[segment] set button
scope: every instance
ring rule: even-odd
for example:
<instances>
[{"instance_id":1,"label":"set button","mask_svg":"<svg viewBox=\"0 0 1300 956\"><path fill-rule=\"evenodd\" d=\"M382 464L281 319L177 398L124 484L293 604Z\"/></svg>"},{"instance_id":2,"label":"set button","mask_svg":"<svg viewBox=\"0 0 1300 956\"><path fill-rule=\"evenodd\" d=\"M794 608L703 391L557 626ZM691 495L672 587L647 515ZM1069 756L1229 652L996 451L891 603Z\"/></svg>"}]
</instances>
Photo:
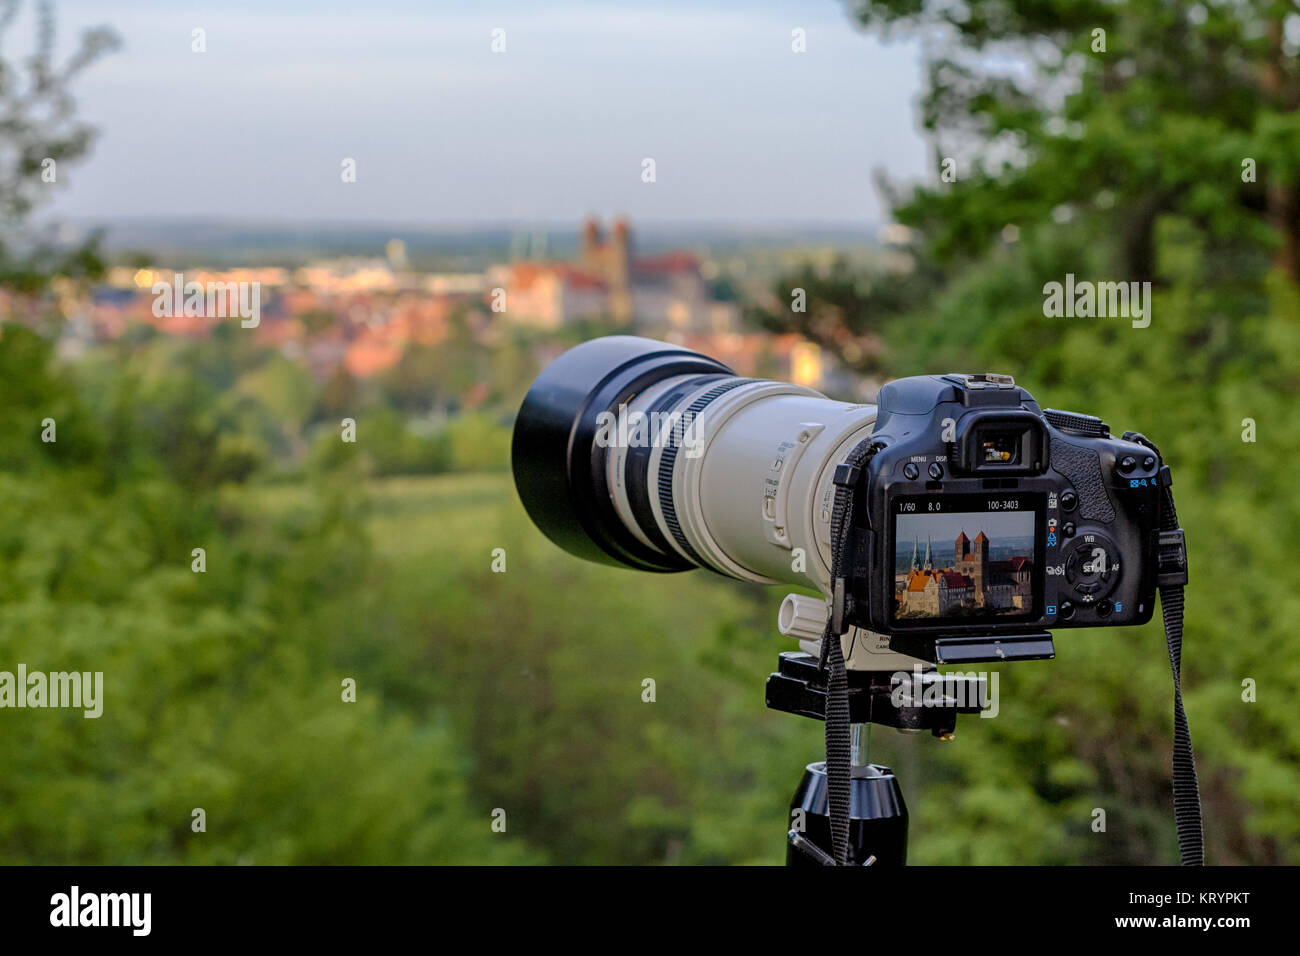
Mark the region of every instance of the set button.
<instances>
[{"instance_id":1,"label":"set button","mask_svg":"<svg viewBox=\"0 0 1300 956\"><path fill-rule=\"evenodd\" d=\"M1091 603L1111 593L1120 579L1120 571L1117 547L1103 536L1094 532L1089 532L1074 539L1065 551L1065 580L1086 603Z\"/></svg>"}]
</instances>

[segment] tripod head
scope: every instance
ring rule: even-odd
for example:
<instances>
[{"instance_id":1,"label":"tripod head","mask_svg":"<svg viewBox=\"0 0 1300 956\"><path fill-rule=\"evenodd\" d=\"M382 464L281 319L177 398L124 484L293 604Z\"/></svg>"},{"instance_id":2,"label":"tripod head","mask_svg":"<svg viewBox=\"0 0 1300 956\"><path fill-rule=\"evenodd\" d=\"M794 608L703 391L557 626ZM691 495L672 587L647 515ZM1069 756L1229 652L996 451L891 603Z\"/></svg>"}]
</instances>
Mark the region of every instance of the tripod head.
<instances>
[{"instance_id":1,"label":"tripod head","mask_svg":"<svg viewBox=\"0 0 1300 956\"><path fill-rule=\"evenodd\" d=\"M848 671L848 697L851 723L855 725L876 724L910 732L929 731L937 738L949 739L954 735L958 715L978 713L987 699L986 679L982 676L959 674L944 674L932 670L921 672ZM781 652L777 670L768 677L766 685L766 705L772 709L822 720L826 718L827 674L819 669L817 657L805 652ZM899 694L901 676L906 684L903 694Z\"/></svg>"},{"instance_id":2,"label":"tripod head","mask_svg":"<svg viewBox=\"0 0 1300 956\"><path fill-rule=\"evenodd\" d=\"M958 715L979 713L990 705L986 675L939 672L935 665L1054 658L1051 634L934 637L926 646L928 663L913 659L911 669L881 670L856 669L852 665L883 661L884 655L857 654L858 632L854 632L845 651L849 721L853 729L853 764L850 780L849 862L861 865L901 865L906 859L907 813L898 779L890 768L865 762L864 729L872 723L911 733L926 731L946 742L954 737ZM824 630L825 603L792 594L783 603L778 626L786 636L801 637L802 651L780 653L778 667L766 681L766 705L773 710L826 720L830 673L820 666L820 647L810 638ZM824 761L808 765L792 801L787 861L791 865L834 865L834 859L822 848L829 845L829 789Z\"/></svg>"}]
</instances>

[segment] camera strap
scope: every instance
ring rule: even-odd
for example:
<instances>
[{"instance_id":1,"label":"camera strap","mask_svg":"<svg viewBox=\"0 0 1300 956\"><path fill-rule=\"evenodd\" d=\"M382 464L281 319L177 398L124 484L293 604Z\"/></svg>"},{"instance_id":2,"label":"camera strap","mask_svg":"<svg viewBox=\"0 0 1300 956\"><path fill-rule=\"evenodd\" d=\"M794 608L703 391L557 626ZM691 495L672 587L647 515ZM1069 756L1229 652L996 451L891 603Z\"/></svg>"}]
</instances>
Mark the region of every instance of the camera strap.
<instances>
[{"instance_id":1,"label":"camera strap","mask_svg":"<svg viewBox=\"0 0 1300 956\"><path fill-rule=\"evenodd\" d=\"M827 788L833 860L837 865L847 865L851 804L851 727L846 664L840 639L847 629L846 605L851 604L847 578L847 560L852 551L853 518L857 487L863 471L884 444L866 438L854 448L834 473L835 494L831 522L831 554L832 606L822 638L819 670L827 672L825 727Z\"/></svg>"},{"instance_id":2,"label":"camera strap","mask_svg":"<svg viewBox=\"0 0 1300 956\"><path fill-rule=\"evenodd\" d=\"M1184 533L1179 526L1171 489L1172 477L1168 465L1162 465L1159 476L1162 497L1160 526L1156 551L1159 595L1174 685L1173 787L1175 816L1182 865L1204 865L1204 857L1201 803L1193 750L1181 694L1181 656L1184 608L1184 587L1188 579ZM1146 446L1163 461L1156 446L1139 433L1125 432L1122 438Z\"/></svg>"}]
</instances>

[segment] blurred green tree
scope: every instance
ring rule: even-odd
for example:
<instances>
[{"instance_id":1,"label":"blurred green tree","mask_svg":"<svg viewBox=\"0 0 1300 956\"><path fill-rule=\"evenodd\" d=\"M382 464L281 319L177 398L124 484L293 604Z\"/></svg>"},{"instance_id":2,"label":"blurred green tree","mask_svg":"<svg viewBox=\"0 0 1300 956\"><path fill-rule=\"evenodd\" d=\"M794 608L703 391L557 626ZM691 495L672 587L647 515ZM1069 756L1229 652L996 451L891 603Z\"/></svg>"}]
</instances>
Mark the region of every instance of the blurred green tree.
<instances>
[{"instance_id":1,"label":"blurred green tree","mask_svg":"<svg viewBox=\"0 0 1300 956\"><path fill-rule=\"evenodd\" d=\"M981 255L1011 226L1021 233L1044 223L1093 219L1112 231L1113 266L1138 281L1159 279L1155 227L1161 215L1184 215L1206 234L1209 264L1230 264L1262 243L1276 248L1276 261L1291 281L1300 281L1300 12L1287 0L1250 0L1229 4L1141 0L1120 4L1089 0L972 0L959 4L892 0L858 0L855 15L867 28L925 36L927 82L921 102L921 122L933 140L935 169L949 174L939 186L922 186L894 205L898 222L918 228L929 252L945 260ZM903 193L884 184L896 201Z\"/></svg>"},{"instance_id":2,"label":"blurred green tree","mask_svg":"<svg viewBox=\"0 0 1300 956\"><path fill-rule=\"evenodd\" d=\"M120 44L114 31L102 26L85 31L74 54L60 66L54 62L55 28L53 5L49 0L38 0L35 6L35 45L21 67L0 58L0 160L0 286L32 294L44 288L52 275L71 277L99 274L104 266L97 253L97 236L70 248L49 234L37 234L25 226L31 212L50 196L52 188L61 181L62 169L87 153L93 138L93 129L77 121L70 89L72 82L91 64ZM18 0L0 0L0 42L6 39L21 6Z\"/></svg>"}]
</instances>

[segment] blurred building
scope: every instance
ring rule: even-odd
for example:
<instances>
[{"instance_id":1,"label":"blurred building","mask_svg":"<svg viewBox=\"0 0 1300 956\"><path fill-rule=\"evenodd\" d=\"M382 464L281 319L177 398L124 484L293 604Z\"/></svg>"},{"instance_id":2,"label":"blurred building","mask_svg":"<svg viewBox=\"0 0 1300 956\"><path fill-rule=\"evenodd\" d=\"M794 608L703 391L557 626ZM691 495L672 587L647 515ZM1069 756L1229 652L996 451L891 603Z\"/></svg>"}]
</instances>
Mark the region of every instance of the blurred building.
<instances>
[{"instance_id":1,"label":"blurred building","mask_svg":"<svg viewBox=\"0 0 1300 956\"><path fill-rule=\"evenodd\" d=\"M693 334L725 334L737 330L739 315L735 303L718 301L694 254L682 252L639 258L635 253L630 227L625 218L616 221L607 237L596 220L589 218L582 224L577 258L572 261L520 260L495 269L490 276L505 293L505 311L511 320L552 330L577 320L602 317L632 325L646 335Z\"/></svg>"}]
</instances>

